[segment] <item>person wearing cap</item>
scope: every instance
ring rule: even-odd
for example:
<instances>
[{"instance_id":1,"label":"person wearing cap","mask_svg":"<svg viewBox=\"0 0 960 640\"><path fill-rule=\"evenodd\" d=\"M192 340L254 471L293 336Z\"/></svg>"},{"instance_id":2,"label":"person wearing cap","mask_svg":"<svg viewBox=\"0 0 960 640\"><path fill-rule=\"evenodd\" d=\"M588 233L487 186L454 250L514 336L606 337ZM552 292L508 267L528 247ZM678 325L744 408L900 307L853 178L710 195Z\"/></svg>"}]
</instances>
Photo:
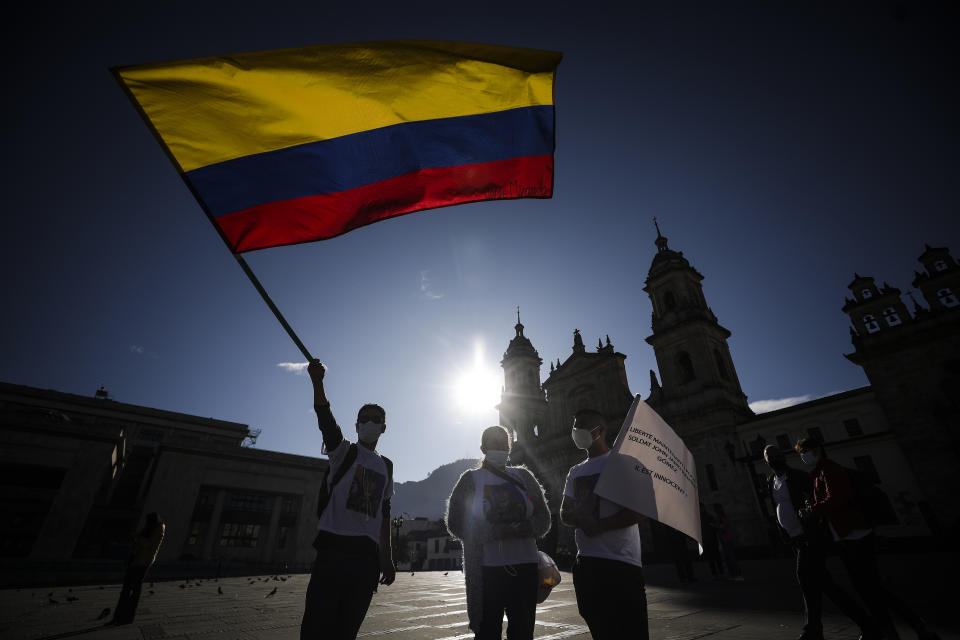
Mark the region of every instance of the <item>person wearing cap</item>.
<instances>
[{"instance_id":1,"label":"person wearing cap","mask_svg":"<svg viewBox=\"0 0 960 640\"><path fill-rule=\"evenodd\" d=\"M857 594L866 605L884 636L863 634L862 640L874 637L885 637L891 640L897 640L899 636L890 614L891 610L897 611L914 630L920 640L939 640L939 636L928 629L922 618L901 598L885 587L879 573L873 528L857 503L852 481L845 468L828 458L824 444L818 438L808 437L798 441L795 447L805 465L813 469L813 499L799 512L802 518L817 516L825 519L831 535L838 544L841 559Z\"/></svg>"},{"instance_id":2,"label":"person wearing cap","mask_svg":"<svg viewBox=\"0 0 960 640\"><path fill-rule=\"evenodd\" d=\"M356 637L378 584L391 585L396 576L391 551L390 502L393 492L392 463L375 448L386 428L385 410L377 404L365 404L358 411L356 426L358 443L354 444L346 440L330 409L323 383L326 368L316 359L307 365L314 392L314 406L323 440L323 451L329 458L328 477L340 477L341 481L329 488L329 500L319 516L317 535L313 543L317 553L306 592L300 635L302 640L325 638L347 640Z\"/></svg>"},{"instance_id":3,"label":"person wearing cap","mask_svg":"<svg viewBox=\"0 0 960 640\"><path fill-rule=\"evenodd\" d=\"M574 528L578 552L572 572L579 612L586 622L594 640L649 639L647 602L641 559L641 544L638 525L643 515L599 497L594 492L594 488L609 458L610 450L606 440L606 420L597 410L585 409L578 412L574 418L572 437L576 446L587 452L587 459L571 468L567 476L560 511L561 522Z\"/></svg>"},{"instance_id":4,"label":"person wearing cap","mask_svg":"<svg viewBox=\"0 0 960 640\"><path fill-rule=\"evenodd\" d=\"M462 541L468 620L476 640L500 640L504 613L508 621L507 637L511 640L533 640L539 586L539 553L535 542L550 530L551 519L543 488L532 473L523 466L507 466L511 440L507 430L500 426L492 426L483 431L480 449L484 456L479 467L465 471L458 480L448 500L445 521L451 535Z\"/></svg>"},{"instance_id":5,"label":"person wearing cap","mask_svg":"<svg viewBox=\"0 0 960 640\"><path fill-rule=\"evenodd\" d=\"M802 594L804 618L803 630L798 640L823 640L822 613L822 596L826 595L842 612L857 623L865 640L881 637L870 615L852 597L848 592L835 582L826 567L826 559L829 546L832 542L822 520L814 516L801 520L798 510L813 499L813 481L806 472L788 466L783 453L774 445L767 445L763 453L765 461L773 472L767 477L768 494L775 509L777 521L783 534L787 539L796 557L796 575Z\"/></svg>"},{"instance_id":6,"label":"person wearing cap","mask_svg":"<svg viewBox=\"0 0 960 640\"><path fill-rule=\"evenodd\" d=\"M165 524L161 519L158 513L152 512L147 515L142 529L134 536L130 554L126 561L125 573L120 595L114 611L114 616L108 625L122 625L131 624L134 620L142 588L142 583L148 570L154 563L165 534Z\"/></svg>"}]
</instances>

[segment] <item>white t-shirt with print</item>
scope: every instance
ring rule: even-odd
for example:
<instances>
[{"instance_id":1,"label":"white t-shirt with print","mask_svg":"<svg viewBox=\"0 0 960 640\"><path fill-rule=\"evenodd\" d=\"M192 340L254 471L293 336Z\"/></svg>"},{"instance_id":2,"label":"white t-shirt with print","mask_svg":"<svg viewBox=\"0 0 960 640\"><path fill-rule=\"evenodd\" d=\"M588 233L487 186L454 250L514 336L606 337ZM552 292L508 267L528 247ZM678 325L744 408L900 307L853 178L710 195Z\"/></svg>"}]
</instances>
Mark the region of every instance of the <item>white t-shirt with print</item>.
<instances>
[{"instance_id":1,"label":"white t-shirt with print","mask_svg":"<svg viewBox=\"0 0 960 640\"><path fill-rule=\"evenodd\" d=\"M482 468L472 472L475 488L474 500L472 507L474 517L485 521L490 524L521 522L530 518L533 512L533 504L531 498L524 489ZM490 541L483 544L482 566L501 566L528 563L537 563L539 559L537 546L534 537L527 538L510 538ZM504 471L523 485L524 483L522 472L508 467Z\"/></svg>"},{"instance_id":2,"label":"white t-shirt with print","mask_svg":"<svg viewBox=\"0 0 960 640\"><path fill-rule=\"evenodd\" d=\"M624 528L605 531L593 537L589 537L578 527L574 532L579 556L595 557L621 561L641 567L641 543L638 526L632 525ZM595 485L609 458L608 453L588 459L570 469L565 483L564 494L568 499L573 499L575 506L590 497L594 492ZM593 515L598 519L608 517L622 510L621 506L597 496L597 512Z\"/></svg>"},{"instance_id":3,"label":"white t-shirt with print","mask_svg":"<svg viewBox=\"0 0 960 640\"><path fill-rule=\"evenodd\" d=\"M393 484L386 465L381 456L361 445L357 445L357 457L353 464L333 488L330 499L319 520L318 529L340 535L351 536L365 535L379 544L383 502L393 496ZM336 448L328 452L330 482L344 461L351 443L344 438Z\"/></svg>"},{"instance_id":4,"label":"white t-shirt with print","mask_svg":"<svg viewBox=\"0 0 960 640\"><path fill-rule=\"evenodd\" d=\"M787 533L791 537L798 537L804 534L803 525L797 514L796 508L792 503L789 491L788 482L788 477L786 473L781 476L775 475L772 482L773 498L776 508L776 513L779 524Z\"/></svg>"}]
</instances>

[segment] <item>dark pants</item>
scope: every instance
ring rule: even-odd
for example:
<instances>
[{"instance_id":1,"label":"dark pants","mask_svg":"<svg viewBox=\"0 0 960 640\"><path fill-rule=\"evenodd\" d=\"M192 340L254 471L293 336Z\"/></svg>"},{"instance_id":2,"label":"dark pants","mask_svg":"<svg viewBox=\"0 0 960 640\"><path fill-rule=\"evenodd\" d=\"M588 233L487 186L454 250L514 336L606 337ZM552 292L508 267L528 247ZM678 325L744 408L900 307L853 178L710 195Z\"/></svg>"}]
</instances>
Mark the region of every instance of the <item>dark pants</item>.
<instances>
[{"instance_id":1,"label":"dark pants","mask_svg":"<svg viewBox=\"0 0 960 640\"><path fill-rule=\"evenodd\" d=\"M874 627L869 615L848 592L835 582L826 568L827 545L825 541L811 541L805 536L800 536L790 540L796 556L796 575L803 595L804 615L804 631L813 637L822 634L822 595L828 597L840 610L845 615L850 618L863 630L867 631Z\"/></svg>"},{"instance_id":2,"label":"dark pants","mask_svg":"<svg viewBox=\"0 0 960 640\"><path fill-rule=\"evenodd\" d=\"M334 548L319 549L307 589L300 634L301 640L352 640L356 637L365 616L379 579L379 561L375 553L354 553Z\"/></svg>"},{"instance_id":3,"label":"dark pants","mask_svg":"<svg viewBox=\"0 0 960 640\"><path fill-rule=\"evenodd\" d=\"M895 640L898 636L890 614L891 610L899 613L918 634L927 630L923 620L908 604L886 588L879 574L875 546L875 539L872 533L861 540L839 541L841 559L849 574L850 579L857 593L865 603L880 629L889 638Z\"/></svg>"},{"instance_id":4,"label":"dark pants","mask_svg":"<svg viewBox=\"0 0 960 640\"><path fill-rule=\"evenodd\" d=\"M126 570L120 596L114 612L113 622L117 624L129 624L133 622L141 593L142 583L148 567L129 565Z\"/></svg>"},{"instance_id":5,"label":"dark pants","mask_svg":"<svg viewBox=\"0 0 960 640\"><path fill-rule=\"evenodd\" d=\"M475 631L475 640L500 640L504 613L508 619L507 640L533 640L539 580L538 567L537 563L526 563L504 567L482 567L482 580L483 598L482 620Z\"/></svg>"},{"instance_id":6,"label":"dark pants","mask_svg":"<svg viewBox=\"0 0 960 640\"><path fill-rule=\"evenodd\" d=\"M718 544L708 546L704 546L704 550L702 555L702 559L707 562L711 573L714 577L720 577L723 573L723 566L720 559L720 552Z\"/></svg>"},{"instance_id":7,"label":"dark pants","mask_svg":"<svg viewBox=\"0 0 960 640\"><path fill-rule=\"evenodd\" d=\"M608 559L580 556L573 567L573 577L579 613L585 619L594 640L649 640L647 601L642 568L628 563Z\"/></svg>"}]
</instances>

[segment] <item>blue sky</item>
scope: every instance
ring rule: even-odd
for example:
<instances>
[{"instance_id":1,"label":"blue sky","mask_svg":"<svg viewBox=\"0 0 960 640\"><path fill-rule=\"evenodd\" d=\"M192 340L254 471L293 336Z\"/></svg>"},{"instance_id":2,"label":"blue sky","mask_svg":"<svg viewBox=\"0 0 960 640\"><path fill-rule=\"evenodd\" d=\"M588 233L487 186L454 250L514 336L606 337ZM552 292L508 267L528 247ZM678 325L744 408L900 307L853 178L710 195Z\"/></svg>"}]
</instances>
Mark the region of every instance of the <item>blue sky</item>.
<instances>
[{"instance_id":1,"label":"blue sky","mask_svg":"<svg viewBox=\"0 0 960 640\"><path fill-rule=\"evenodd\" d=\"M956 179L958 142L956 21L935 5L881 3L838 9L826 2L777 7L754 4L678 3L592 6L537 3L276 3L111 3L16 9L4 26L7 98L3 105L5 222L0 247L4 272L0 380L91 396L102 383L118 401L243 422L263 429L258 447L317 456L320 451L308 379L279 365L303 359L242 273L107 70L111 66L315 44L398 38L463 40L558 50L556 186L554 199L480 203L399 217L323 242L247 253L248 262L311 351L329 365L328 392L340 424L351 426L359 404L378 401L389 413L381 450L395 460L397 480L420 479L440 464L478 453L480 429L496 422L496 413L459 400L458 381L480 354L489 377L513 334L516 309L546 364L569 355L575 327L589 346L606 333L625 360L633 393L648 393L650 304L641 287L655 250L653 215L670 241L703 275L706 300L733 336L729 342L744 391L752 401L818 396L867 384L863 372L841 356L851 348L842 303L854 270L907 290L924 243L960 250Z\"/></svg>"}]
</instances>

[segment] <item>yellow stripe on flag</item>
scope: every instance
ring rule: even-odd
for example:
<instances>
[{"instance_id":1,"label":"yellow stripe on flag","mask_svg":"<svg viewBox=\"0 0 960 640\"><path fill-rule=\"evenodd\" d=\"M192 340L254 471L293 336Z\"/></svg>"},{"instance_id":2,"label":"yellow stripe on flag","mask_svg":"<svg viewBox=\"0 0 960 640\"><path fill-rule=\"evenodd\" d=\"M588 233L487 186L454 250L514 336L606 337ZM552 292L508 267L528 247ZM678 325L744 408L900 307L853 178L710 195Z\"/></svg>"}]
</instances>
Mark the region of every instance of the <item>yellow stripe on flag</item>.
<instances>
[{"instance_id":1,"label":"yellow stripe on flag","mask_svg":"<svg viewBox=\"0 0 960 640\"><path fill-rule=\"evenodd\" d=\"M227 160L406 122L488 113L522 107L553 104L553 78L561 53L470 43L417 41L387 41L338 45L328 45L125 67L116 70L184 172Z\"/></svg>"}]
</instances>

